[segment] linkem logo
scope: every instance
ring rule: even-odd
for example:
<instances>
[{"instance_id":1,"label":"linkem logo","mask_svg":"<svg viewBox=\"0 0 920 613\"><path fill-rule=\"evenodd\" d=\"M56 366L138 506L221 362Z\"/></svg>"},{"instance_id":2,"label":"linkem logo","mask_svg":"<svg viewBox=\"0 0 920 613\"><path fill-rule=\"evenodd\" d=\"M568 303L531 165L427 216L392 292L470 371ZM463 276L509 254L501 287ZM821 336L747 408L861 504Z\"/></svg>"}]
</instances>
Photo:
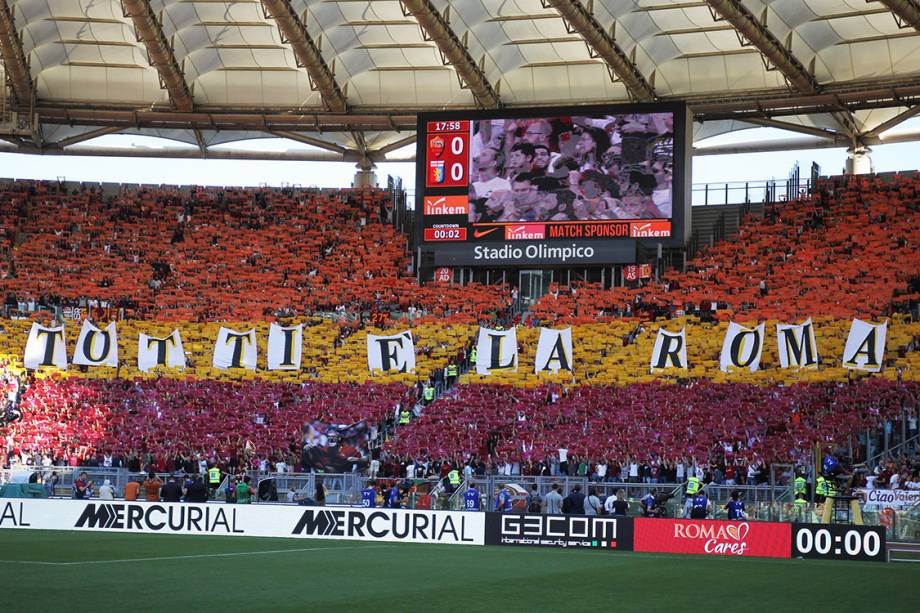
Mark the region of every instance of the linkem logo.
<instances>
[{"instance_id":1,"label":"linkem logo","mask_svg":"<svg viewBox=\"0 0 920 613\"><path fill-rule=\"evenodd\" d=\"M671 223L668 221L649 221L647 222L632 222L630 225L630 238L657 237L671 237Z\"/></svg>"},{"instance_id":2,"label":"linkem logo","mask_svg":"<svg viewBox=\"0 0 920 613\"><path fill-rule=\"evenodd\" d=\"M505 240L540 240L545 239L546 235L544 224L522 224L520 225L509 225L505 226Z\"/></svg>"}]
</instances>

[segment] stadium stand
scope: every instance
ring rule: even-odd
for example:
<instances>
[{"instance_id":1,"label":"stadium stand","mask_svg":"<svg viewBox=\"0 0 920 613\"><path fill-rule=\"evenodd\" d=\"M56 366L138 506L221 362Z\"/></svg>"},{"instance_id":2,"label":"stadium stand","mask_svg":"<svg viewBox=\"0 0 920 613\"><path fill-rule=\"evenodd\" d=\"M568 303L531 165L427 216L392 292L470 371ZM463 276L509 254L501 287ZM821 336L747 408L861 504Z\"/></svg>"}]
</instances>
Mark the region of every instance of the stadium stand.
<instances>
[{"instance_id":1,"label":"stadium stand","mask_svg":"<svg viewBox=\"0 0 920 613\"><path fill-rule=\"evenodd\" d=\"M144 454L157 464L174 455L289 458L305 423L322 420L346 423L361 420L384 426L378 439L386 466L413 458L456 465L480 457L491 471L538 472L567 448L574 466L647 464L663 472L683 461L716 462L740 473L757 464L801 460L816 442L838 444L918 403L920 325L904 313L920 299L916 267L920 223L915 210L920 179L916 174L891 182L861 176L834 180L797 202L768 207L763 219L746 224L736 239L710 247L689 263L687 272L666 272L661 282L608 290L590 284L556 289L535 304L519 329L520 368L486 376L464 371L478 326L511 319L511 292L503 286L430 284L419 287L409 273L405 239L387 224L386 193L376 190L317 190L122 188L117 194L90 187L68 191L55 183L11 182L0 185L3 266L0 288L12 319L4 321L0 341L5 383L22 417L1 430L10 456L68 463L91 462L101 453ZM83 314L103 323L119 314L120 367L25 373L21 355L31 321L50 322L52 308L71 307L68 355L72 355L77 323ZM719 353L728 321L791 323L813 316L822 367L803 371L779 368L775 343L765 343L761 370L720 372ZM840 357L852 317L889 321L885 370L870 376L842 368ZM416 373L368 373L364 333L390 333L412 328L418 355ZM257 329L259 371L212 369L211 351L220 321L237 330ZM539 325L573 325L575 371L536 376L533 365ZM303 372L264 369L269 321L304 322ZM138 371L136 334L164 335L178 328L189 360L186 370ZM649 356L659 327L687 330L689 369L679 374L648 374ZM446 365L461 365L460 384L392 435L396 406L414 406L425 382L442 382Z\"/></svg>"},{"instance_id":2,"label":"stadium stand","mask_svg":"<svg viewBox=\"0 0 920 613\"><path fill-rule=\"evenodd\" d=\"M900 415L904 406L914 406L920 399L920 386L916 382L900 383L879 379L868 379L852 384L829 383L770 386L702 382L688 387L652 383L606 386L517 388L512 386L463 386L454 397L440 401L426 411L408 434L389 442L386 447L398 456L461 459L473 452L496 465L516 464L524 474L539 474L535 466L542 461L546 467L557 460L560 448L592 465L602 462L620 466L633 462L676 464L681 458L699 463L733 458L746 463L804 461L817 442L844 445L848 436Z\"/></svg>"},{"instance_id":3,"label":"stadium stand","mask_svg":"<svg viewBox=\"0 0 920 613\"><path fill-rule=\"evenodd\" d=\"M298 190L138 188L109 194L97 186L71 190L49 182L8 182L0 185L4 269L0 279L0 292L8 304L40 318L48 307L92 305L124 310L127 317L179 321L248 320L267 321L277 316L330 312L339 307L352 316L364 315L385 324L390 312L420 309L423 315L469 322L507 308L507 291L493 286L419 288L409 271L405 237L386 224L387 209L386 192L379 190Z\"/></svg>"},{"instance_id":4,"label":"stadium stand","mask_svg":"<svg viewBox=\"0 0 920 613\"><path fill-rule=\"evenodd\" d=\"M659 283L604 290L593 284L547 294L530 312L541 323L585 323L630 317L645 320L688 313L725 322L733 318L745 321L806 318L815 315L838 318L880 316L919 301L916 263L920 257L920 216L916 205L920 188L920 174L902 175L897 182L861 176L850 176L835 183L829 181L791 206L769 205L763 219L743 226L736 239L716 245L688 263L686 272L667 272ZM907 286L911 276L916 280L912 291Z\"/></svg>"}]
</instances>

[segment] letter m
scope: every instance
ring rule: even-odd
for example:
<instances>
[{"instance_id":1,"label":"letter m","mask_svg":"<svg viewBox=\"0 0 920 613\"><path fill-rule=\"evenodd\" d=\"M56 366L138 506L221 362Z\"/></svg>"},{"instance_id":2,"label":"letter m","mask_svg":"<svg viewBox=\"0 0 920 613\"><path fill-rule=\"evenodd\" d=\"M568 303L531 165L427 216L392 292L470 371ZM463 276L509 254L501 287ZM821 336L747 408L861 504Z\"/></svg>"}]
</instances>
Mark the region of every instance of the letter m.
<instances>
[{"instance_id":1,"label":"letter m","mask_svg":"<svg viewBox=\"0 0 920 613\"><path fill-rule=\"evenodd\" d=\"M74 527L80 528L85 527L91 528L100 527L106 527L112 518L107 505L97 505L90 502L86 507L81 515L78 519Z\"/></svg>"},{"instance_id":2,"label":"letter m","mask_svg":"<svg viewBox=\"0 0 920 613\"><path fill-rule=\"evenodd\" d=\"M306 510L292 532L294 534L322 535L327 533L330 523L328 515L324 512L317 513L312 510Z\"/></svg>"}]
</instances>

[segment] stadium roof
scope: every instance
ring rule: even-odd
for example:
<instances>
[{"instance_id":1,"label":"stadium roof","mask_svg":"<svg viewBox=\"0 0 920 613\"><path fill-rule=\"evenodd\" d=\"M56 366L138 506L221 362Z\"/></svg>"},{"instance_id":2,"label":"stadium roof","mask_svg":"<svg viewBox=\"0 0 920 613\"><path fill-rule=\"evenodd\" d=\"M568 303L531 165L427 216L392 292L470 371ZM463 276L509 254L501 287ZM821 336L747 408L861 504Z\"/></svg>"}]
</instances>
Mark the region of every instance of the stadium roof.
<instances>
[{"instance_id":1,"label":"stadium roof","mask_svg":"<svg viewBox=\"0 0 920 613\"><path fill-rule=\"evenodd\" d=\"M755 126L778 127L802 134L784 144L752 142L732 150L833 146L858 147L880 143L879 135L920 112L920 1L911 0L374 0L0 0L0 51L9 93L0 110L9 120L3 138L9 150L36 153L112 153L91 146L91 138L118 132L162 137L197 146L162 150L157 155L268 157L272 154L208 149L214 145L258 137L287 137L312 147L286 159L380 160L414 140L415 112L422 110L542 106L637 101L689 101L697 117L695 140ZM894 140L920 140L920 133L907 132Z\"/></svg>"}]
</instances>

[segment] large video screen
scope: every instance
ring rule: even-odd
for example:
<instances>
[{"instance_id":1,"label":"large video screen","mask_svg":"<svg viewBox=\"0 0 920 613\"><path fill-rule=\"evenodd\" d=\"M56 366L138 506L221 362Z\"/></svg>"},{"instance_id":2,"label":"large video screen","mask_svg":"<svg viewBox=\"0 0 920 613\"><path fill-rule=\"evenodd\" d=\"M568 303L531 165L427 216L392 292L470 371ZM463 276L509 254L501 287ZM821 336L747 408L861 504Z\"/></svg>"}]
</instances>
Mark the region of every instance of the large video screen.
<instances>
[{"instance_id":1,"label":"large video screen","mask_svg":"<svg viewBox=\"0 0 920 613\"><path fill-rule=\"evenodd\" d=\"M529 265L604 264L634 261L637 240L650 238L676 245L686 225L687 112L685 106L660 104L577 108L430 114L419 115L418 129L417 211L420 244L431 265Z\"/></svg>"},{"instance_id":2,"label":"large video screen","mask_svg":"<svg viewBox=\"0 0 920 613\"><path fill-rule=\"evenodd\" d=\"M673 113L635 113L618 115L541 117L518 119L484 119L471 122L471 180L469 190L469 223L508 222L670 219L672 208L673 160Z\"/></svg>"}]
</instances>

